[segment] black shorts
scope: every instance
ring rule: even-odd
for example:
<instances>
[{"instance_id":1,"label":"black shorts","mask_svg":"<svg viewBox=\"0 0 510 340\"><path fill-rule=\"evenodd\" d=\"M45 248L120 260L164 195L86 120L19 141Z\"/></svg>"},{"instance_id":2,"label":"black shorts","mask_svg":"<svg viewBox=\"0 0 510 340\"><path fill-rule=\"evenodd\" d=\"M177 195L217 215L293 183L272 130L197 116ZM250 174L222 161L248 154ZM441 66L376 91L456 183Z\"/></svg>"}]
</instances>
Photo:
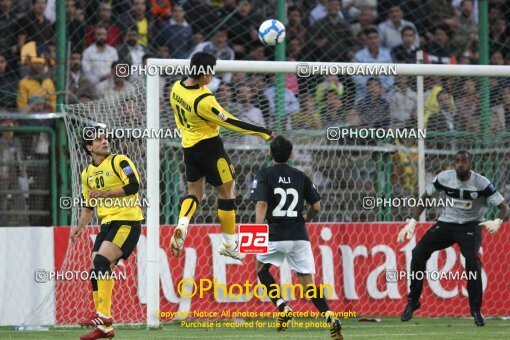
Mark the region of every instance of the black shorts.
<instances>
[{"instance_id":1,"label":"black shorts","mask_svg":"<svg viewBox=\"0 0 510 340\"><path fill-rule=\"evenodd\" d=\"M207 182L216 187L224 183L231 182L234 178L234 168L229 158L224 149L223 143L219 136L206 139L189 148L183 148L185 167L186 178L188 182L194 182L205 176Z\"/></svg>"},{"instance_id":2,"label":"black shorts","mask_svg":"<svg viewBox=\"0 0 510 340\"><path fill-rule=\"evenodd\" d=\"M122 251L122 256L120 257L126 260L135 249L141 233L141 221L112 221L101 225L100 230L96 237L93 249L93 252L98 252L103 241L109 241L117 245Z\"/></svg>"}]
</instances>

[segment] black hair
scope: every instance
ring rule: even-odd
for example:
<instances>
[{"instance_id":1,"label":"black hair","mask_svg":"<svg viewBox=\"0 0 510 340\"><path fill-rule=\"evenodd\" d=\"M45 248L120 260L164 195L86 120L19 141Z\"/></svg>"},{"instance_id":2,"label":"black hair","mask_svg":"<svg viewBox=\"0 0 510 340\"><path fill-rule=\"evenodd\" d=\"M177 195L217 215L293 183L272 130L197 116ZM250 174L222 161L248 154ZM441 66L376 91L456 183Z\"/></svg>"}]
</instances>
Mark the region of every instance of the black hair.
<instances>
[{"instance_id":1,"label":"black hair","mask_svg":"<svg viewBox=\"0 0 510 340\"><path fill-rule=\"evenodd\" d=\"M370 77L367 81L366 83L367 87L369 83L374 82L375 82L381 85L381 80L377 77Z\"/></svg>"},{"instance_id":2,"label":"black hair","mask_svg":"<svg viewBox=\"0 0 510 340\"><path fill-rule=\"evenodd\" d=\"M367 36L371 33L377 33L375 34L379 35L379 32L376 26L370 26L366 28L363 31L363 33L367 35Z\"/></svg>"},{"instance_id":3,"label":"black hair","mask_svg":"<svg viewBox=\"0 0 510 340\"><path fill-rule=\"evenodd\" d=\"M286 163L290 157L293 149L292 143L283 136L278 136L271 142L270 147L272 158L278 163Z\"/></svg>"},{"instance_id":4,"label":"black hair","mask_svg":"<svg viewBox=\"0 0 510 340\"><path fill-rule=\"evenodd\" d=\"M105 132L106 126L105 124L98 123L92 126L84 127L82 131L82 137L81 146L89 156L91 153L87 148L88 145L92 145L93 141L99 132Z\"/></svg>"},{"instance_id":5,"label":"black hair","mask_svg":"<svg viewBox=\"0 0 510 340\"><path fill-rule=\"evenodd\" d=\"M469 151L465 150L459 150L456 154L455 156L457 157L459 155L465 155L471 163L472 159L472 155Z\"/></svg>"},{"instance_id":6,"label":"black hair","mask_svg":"<svg viewBox=\"0 0 510 340\"><path fill-rule=\"evenodd\" d=\"M411 26L407 25L403 27L401 31L401 36L403 36L404 32L410 30L415 34L416 34L416 32L415 28L414 28Z\"/></svg>"},{"instance_id":7,"label":"black hair","mask_svg":"<svg viewBox=\"0 0 510 340\"><path fill-rule=\"evenodd\" d=\"M190 69L191 73L189 77L196 80L207 74L208 70L215 67L217 58L211 54L203 52L196 52L192 57L190 63Z\"/></svg>"}]
</instances>

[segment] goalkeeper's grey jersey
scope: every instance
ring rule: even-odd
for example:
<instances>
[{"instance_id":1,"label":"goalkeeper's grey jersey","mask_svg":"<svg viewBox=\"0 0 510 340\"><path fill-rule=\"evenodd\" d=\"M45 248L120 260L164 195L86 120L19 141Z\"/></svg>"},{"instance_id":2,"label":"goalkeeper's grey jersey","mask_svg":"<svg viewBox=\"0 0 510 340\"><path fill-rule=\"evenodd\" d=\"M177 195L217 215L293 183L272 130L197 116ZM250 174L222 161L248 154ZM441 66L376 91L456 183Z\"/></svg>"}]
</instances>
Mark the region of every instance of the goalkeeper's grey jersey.
<instances>
[{"instance_id":1,"label":"goalkeeper's grey jersey","mask_svg":"<svg viewBox=\"0 0 510 340\"><path fill-rule=\"evenodd\" d=\"M426 191L429 196L436 194L441 191L444 191L449 203L445 208L438 221L462 224L475 221L485 221L484 216L488 209L488 202L496 206L503 202L504 198L496 189L494 185L485 177L473 171L467 181L462 181L458 179L455 170L447 170L439 173L427 187Z\"/></svg>"}]
</instances>

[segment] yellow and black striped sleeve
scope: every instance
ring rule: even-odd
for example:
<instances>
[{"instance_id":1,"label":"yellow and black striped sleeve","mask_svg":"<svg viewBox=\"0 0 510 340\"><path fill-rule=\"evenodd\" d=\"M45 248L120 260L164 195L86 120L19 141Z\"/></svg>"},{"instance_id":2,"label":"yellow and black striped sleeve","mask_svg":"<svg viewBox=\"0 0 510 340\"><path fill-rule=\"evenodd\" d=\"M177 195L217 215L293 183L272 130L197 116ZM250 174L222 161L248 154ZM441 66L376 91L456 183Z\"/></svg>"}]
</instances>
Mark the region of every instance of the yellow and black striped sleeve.
<instances>
[{"instance_id":1,"label":"yellow and black striped sleeve","mask_svg":"<svg viewBox=\"0 0 510 340\"><path fill-rule=\"evenodd\" d=\"M206 93L196 99L194 105L194 112L202 119L217 124L229 130L245 134L257 136L262 138L265 140L269 140L272 132L266 128L245 122L238 119L228 112L218 103L213 95L209 93Z\"/></svg>"}]
</instances>

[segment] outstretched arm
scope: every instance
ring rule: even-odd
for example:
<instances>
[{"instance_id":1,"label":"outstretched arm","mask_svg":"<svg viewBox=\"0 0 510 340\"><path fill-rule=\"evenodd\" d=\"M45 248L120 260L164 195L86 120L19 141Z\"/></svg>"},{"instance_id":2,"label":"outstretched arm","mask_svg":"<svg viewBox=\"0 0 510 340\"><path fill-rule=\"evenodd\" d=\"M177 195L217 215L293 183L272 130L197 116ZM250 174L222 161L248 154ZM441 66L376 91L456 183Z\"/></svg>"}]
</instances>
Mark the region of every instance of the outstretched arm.
<instances>
[{"instance_id":1,"label":"outstretched arm","mask_svg":"<svg viewBox=\"0 0 510 340\"><path fill-rule=\"evenodd\" d=\"M195 113L202 119L219 125L229 130L245 134L257 136L262 138L265 140L272 140L276 135L274 132L266 128L245 122L238 119L227 111L218 103L212 94L206 96L195 102L194 107Z\"/></svg>"}]
</instances>

